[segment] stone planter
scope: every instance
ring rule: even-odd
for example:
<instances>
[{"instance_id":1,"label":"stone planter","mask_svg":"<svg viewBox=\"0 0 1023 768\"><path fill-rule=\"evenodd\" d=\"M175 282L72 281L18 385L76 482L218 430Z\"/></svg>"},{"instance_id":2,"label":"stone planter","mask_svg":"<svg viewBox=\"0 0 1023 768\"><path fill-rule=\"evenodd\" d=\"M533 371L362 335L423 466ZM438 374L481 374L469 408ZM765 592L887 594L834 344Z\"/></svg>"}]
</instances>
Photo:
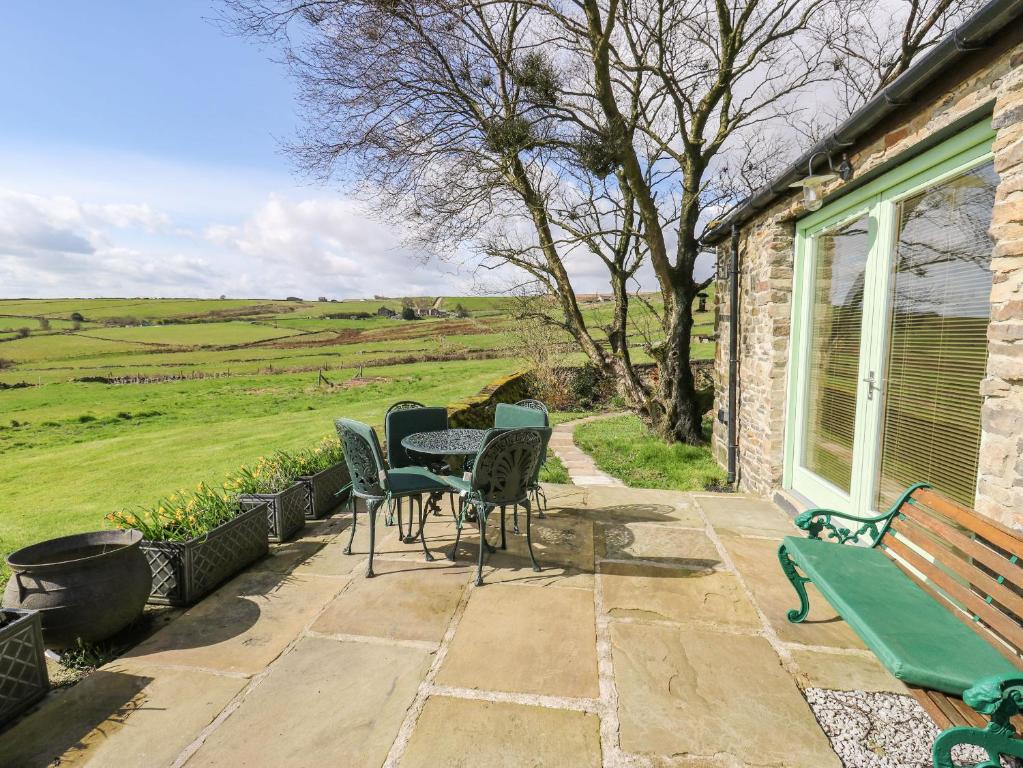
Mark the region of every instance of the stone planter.
<instances>
[{"instance_id":1,"label":"stone planter","mask_svg":"<svg viewBox=\"0 0 1023 768\"><path fill-rule=\"evenodd\" d=\"M267 533L269 541L277 543L288 540L305 525L307 502L306 488L303 484L297 482L285 490L275 494L243 494L238 497L243 510L265 504L268 523Z\"/></svg>"},{"instance_id":2,"label":"stone planter","mask_svg":"<svg viewBox=\"0 0 1023 768\"><path fill-rule=\"evenodd\" d=\"M185 542L169 541L142 541L142 551L146 554L152 573L152 588L149 603L183 606L191 605L233 575L268 552L267 529L267 509L265 504L258 504L242 511L236 517L201 536Z\"/></svg>"},{"instance_id":3,"label":"stone planter","mask_svg":"<svg viewBox=\"0 0 1023 768\"><path fill-rule=\"evenodd\" d=\"M40 616L37 612L17 609L5 609L0 612L0 725L4 724L41 699L49 689L49 681L43 653L43 646Z\"/></svg>"},{"instance_id":4,"label":"stone planter","mask_svg":"<svg viewBox=\"0 0 1023 768\"><path fill-rule=\"evenodd\" d=\"M322 517L332 512L347 499L347 494L338 497L339 492L349 483L350 479L346 463L342 461L315 474L306 476L300 476L297 481L305 487L307 502L306 517L315 519Z\"/></svg>"}]
</instances>

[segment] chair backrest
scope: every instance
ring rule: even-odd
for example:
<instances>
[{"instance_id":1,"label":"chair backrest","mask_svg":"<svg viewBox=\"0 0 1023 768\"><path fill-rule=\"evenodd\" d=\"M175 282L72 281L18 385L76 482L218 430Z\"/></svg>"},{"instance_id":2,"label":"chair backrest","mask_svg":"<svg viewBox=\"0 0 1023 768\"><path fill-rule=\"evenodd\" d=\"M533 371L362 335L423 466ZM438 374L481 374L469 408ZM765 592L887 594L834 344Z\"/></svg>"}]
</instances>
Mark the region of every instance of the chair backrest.
<instances>
[{"instance_id":1,"label":"chair backrest","mask_svg":"<svg viewBox=\"0 0 1023 768\"><path fill-rule=\"evenodd\" d=\"M522 428L489 430L483 441L483 447L475 460L470 483L472 491L477 492L485 503L497 505L512 504L525 500L531 481L538 470L544 438L542 434L543 428L526 427Z\"/></svg>"},{"instance_id":2,"label":"chair backrest","mask_svg":"<svg viewBox=\"0 0 1023 768\"><path fill-rule=\"evenodd\" d=\"M389 407L385 413L385 416L393 411L397 411L424 407L423 404L416 401L406 400L396 402Z\"/></svg>"},{"instance_id":3,"label":"chair backrest","mask_svg":"<svg viewBox=\"0 0 1023 768\"><path fill-rule=\"evenodd\" d=\"M548 417L546 412L531 408L504 403L500 403L496 405L494 426L498 428L541 427L548 427Z\"/></svg>"},{"instance_id":4,"label":"chair backrest","mask_svg":"<svg viewBox=\"0 0 1023 768\"><path fill-rule=\"evenodd\" d=\"M535 399L524 399L515 403L516 406L534 409L542 412L545 414L549 413L549 409L547 407L542 401Z\"/></svg>"},{"instance_id":5,"label":"chair backrest","mask_svg":"<svg viewBox=\"0 0 1023 768\"><path fill-rule=\"evenodd\" d=\"M539 482L539 475L542 468L546 462L547 454L547 449L552 435L553 429L549 427L536 428L541 435L542 441L539 461L537 463L536 468L532 477L530 485L535 487Z\"/></svg>"},{"instance_id":6,"label":"chair backrest","mask_svg":"<svg viewBox=\"0 0 1023 768\"><path fill-rule=\"evenodd\" d=\"M1018 656L1023 650L1023 566L1023 537L926 487L917 487L902 498L899 511L879 544L908 575L982 636L989 633L997 638L993 645L1008 655L1018 664Z\"/></svg>"},{"instance_id":7,"label":"chair backrest","mask_svg":"<svg viewBox=\"0 0 1023 768\"><path fill-rule=\"evenodd\" d=\"M393 410L385 415L385 439L388 464L392 468L409 466L412 462L400 442L407 436L419 432L444 430L448 428L448 416L447 409L443 407L420 407L411 409Z\"/></svg>"},{"instance_id":8,"label":"chair backrest","mask_svg":"<svg viewBox=\"0 0 1023 768\"><path fill-rule=\"evenodd\" d=\"M363 423L347 419L335 419L335 426L342 444L345 459L350 475L354 493L360 497L380 498L386 495L386 477L382 454L375 430Z\"/></svg>"}]
</instances>

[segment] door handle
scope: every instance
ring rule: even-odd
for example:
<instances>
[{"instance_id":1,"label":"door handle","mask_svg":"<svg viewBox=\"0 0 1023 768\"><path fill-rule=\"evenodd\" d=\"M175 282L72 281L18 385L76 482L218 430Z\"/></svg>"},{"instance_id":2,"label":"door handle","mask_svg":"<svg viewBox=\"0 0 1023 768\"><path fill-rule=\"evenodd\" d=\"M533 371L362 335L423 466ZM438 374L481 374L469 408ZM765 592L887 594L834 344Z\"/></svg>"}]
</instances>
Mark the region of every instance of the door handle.
<instances>
[{"instance_id":1,"label":"door handle","mask_svg":"<svg viewBox=\"0 0 1023 768\"><path fill-rule=\"evenodd\" d=\"M861 380L868 385L867 394L867 400L873 400L874 392L875 390L879 389L879 385L877 381L875 371L870 371L868 376Z\"/></svg>"}]
</instances>

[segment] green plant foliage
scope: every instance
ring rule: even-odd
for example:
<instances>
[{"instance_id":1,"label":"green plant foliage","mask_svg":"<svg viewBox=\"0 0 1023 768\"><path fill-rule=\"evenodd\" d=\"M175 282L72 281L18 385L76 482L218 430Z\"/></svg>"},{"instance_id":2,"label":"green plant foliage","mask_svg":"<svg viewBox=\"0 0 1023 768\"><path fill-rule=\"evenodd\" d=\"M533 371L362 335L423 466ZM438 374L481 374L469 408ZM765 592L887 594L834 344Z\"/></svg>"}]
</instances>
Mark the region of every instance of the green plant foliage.
<instances>
[{"instance_id":1,"label":"green plant foliage","mask_svg":"<svg viewBox=\"0 0 1023 768\"><path fill-rule=\"evenodd\" d=\"M123 510L107 514L107 520L118 528L139 530L147 540L185 541L203 535L234 518L241 510L236 498L230 497L203 482L198 484L194 491L181 490L172 494L151 507L144 507L135 511Z\"/></svg>"},{"instance_id":2,"label":"green plant foliage","mask_svg":"<svg viewBox=\"0 0 1023 768\"><path fill-rule=\"evenodd\" d=\"M314 447L295 454L296 466L299 475L313 475L345 460L340 441L335 437L328 436Z\"/></svg>"},{"instance_id":3,"label":"green plant foliage","mask_svg":"<svg viewBox=\"0 0 1023 768\"><path fill-rule=\"evenodd\" d=\"M530 122L521 116L514 116L504 120L493 121L487 130L486 139L487 146L496 153L502 154L514 154L530 149L534 143L534 139Z\"/></svg>"},{"instance_id":4,"label":"green plant foliage","mask_svg":"<svg viewBox=\"0 0 1023 768\"><path fill-rule=\"evenodd\" d=\"M556 104L560 87L560 79L558 71L549 58L539 51L531 51L521 58L513 67L512 76L515 83L527 91L528 95L538 104Z\"/></svg>"},{"instance_id":5,"label":"green plant foliage","mask_svg":"<svg viewBox=\"0 0 1023 768\"><path fill-rule=\"evenodd\" d=\"M598 131L584 130L577 139L576 146L576 152L579 164L583 168L599 178L604 178L614 172L620 164L619 158L621 138L611 128L603 128Z\"/></svg>"},{"instance_id":6,"label":"green plant foliage","mask_svg":"<svg viewBox=\"0 0 1023 768\"><path fill-rule=\"evenodd\" d=\"M278 451L269 457L260 457L254 466L244 466L228 477L224 485L225 490L232 496L243 494L274 494L285 490L294 484L296 478L303 473L303 463L296 455L282 451Z\"/></svg>"}]
</instances>

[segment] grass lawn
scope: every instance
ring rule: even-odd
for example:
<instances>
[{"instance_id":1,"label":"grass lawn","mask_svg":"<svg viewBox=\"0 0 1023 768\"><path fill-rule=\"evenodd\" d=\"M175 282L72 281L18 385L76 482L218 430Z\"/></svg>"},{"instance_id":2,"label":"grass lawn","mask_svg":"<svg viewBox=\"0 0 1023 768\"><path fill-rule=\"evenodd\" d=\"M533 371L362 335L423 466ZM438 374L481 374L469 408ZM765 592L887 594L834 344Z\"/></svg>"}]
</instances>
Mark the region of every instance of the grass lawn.
<instances>
[{"instance_id":1,"label":"grass lawn","mask_svg":"<svg viewBox=\"0 0 1023 768\"><path fill-rule=\"evenodd\" d=\"M454 296L443 301L447 310L462 302L471 316L403 322L375 316L353 320L325 317L340 312L371 312L383 305L401 307L401 299L335 302L289 302L277 300L101 299L0 300L0 386L0 406L0 586L5 580L3 558L17 548L51 537L103 528L106 513L152 502L201 481L220 482L224 474L277 449L297 450L333 432L333 418L346 415L380 427L387 405L409 397L434 406L459 402L498 378L520 369L512 299ZM544 482L569 482L564 466L552 455L542 474ZM567 352L564 364L582 363L582 352ZM604 304L586 309L599 318L609 311ZM555 424L584 414L554 413ZM714 344L704 344L699 354L712 357ZM26 338L4 329L30 328ZM640 476L636 484L652 484Z\"/></svg>"},{"instance_id":2,"label":"grass lawn","mask_svg":"<svg viewBox=\"0 0 1023 768\"><path fill-rule=\"evenodd\" d=\"M637 416L627 415L595 421L581 425L574 431L574 439L577 445L591 455L600 469L625 482L627 486L687 491L699 491L723 485L726 476L713 457L709 446L668 445L651 433ZM709 439L709 422L704 428Z\"/></svg>"},{"instance_id":3,"label":"grass lawn","mask_svg":"<svg viewBox=\"0 0 1023 768\"><path fill-rule=\"evenodd\" d=\"M570 484L571 480L567 470L559 458L552 453L548 452L547 460L540 474L540 481L546 483Z\"/></svg>"}]
</instances>

